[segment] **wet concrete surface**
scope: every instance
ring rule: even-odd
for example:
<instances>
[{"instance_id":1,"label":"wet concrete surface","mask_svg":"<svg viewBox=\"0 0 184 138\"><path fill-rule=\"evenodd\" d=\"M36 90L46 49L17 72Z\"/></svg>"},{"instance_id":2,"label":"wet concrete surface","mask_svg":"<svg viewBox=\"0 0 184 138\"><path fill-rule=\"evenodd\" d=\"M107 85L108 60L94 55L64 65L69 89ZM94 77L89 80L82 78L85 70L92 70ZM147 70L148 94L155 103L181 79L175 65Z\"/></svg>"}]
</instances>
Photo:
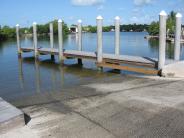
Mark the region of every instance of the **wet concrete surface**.
<instances>
[{"instance_id":1,"label":"wet concrete surface","mask_svg":"<svg viewBox=\"0 0 184 138\"><path fill-rule=\"evenodd\" d=\"M111 138L118 137L159 137L179 138L184 136L184 92L183 88L184 80L163 79L155 78L140 78L128 76L116 75L116 76L103 79L98 79L84 83L74 87L64 89L60 92L41 94L41 93L31 97L26 97L22 99L18 99L11 102L22 110L32 118L25 127L27 127L28 131L36 137L42 137L46 138L51 137L61 138L59 137L76 138L102 138L107 137ZM21 137L21 134L14 133L14 136ZM9 137L9 134L3 134L3 137Z\"/></svg>"}]
</instances>

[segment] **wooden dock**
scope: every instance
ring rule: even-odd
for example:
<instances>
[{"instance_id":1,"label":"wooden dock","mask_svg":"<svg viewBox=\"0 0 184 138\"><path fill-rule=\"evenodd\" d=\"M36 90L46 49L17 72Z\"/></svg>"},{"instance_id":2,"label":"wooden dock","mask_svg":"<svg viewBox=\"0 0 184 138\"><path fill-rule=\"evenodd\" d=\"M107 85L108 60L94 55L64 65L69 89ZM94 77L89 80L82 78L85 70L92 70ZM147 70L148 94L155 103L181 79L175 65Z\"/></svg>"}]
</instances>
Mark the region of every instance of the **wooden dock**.
<instances>
[{"instance_id":1,"label":"wooden dock","mask_svg":"<svg viewBox=\"0 0 184 138\"><path fill-rule=\"evenodd\" d=\"M97 67L101 70L103 67L108 68L131 71L140 73L160 75L162 70L167 62L165 54L166 50L166 40L167 42L166 33L166 28L167 14L165 11L161 11L159 15L159 36L157 36L159 39L159 46L158 59L154 59L147 57L134 56L126 55L120 55L120 17L116 15L114 24L115 28L115 41L114 54L103 53L103 17L99 15L96 19L97 27L97 48L96 52L92 52L82 51L82 21L78 19L78 26L77 24L78 34L77 32L78 38L77 44L78 46L78 50L64 50L63 39L63 23L61 19L58 20L58 41L59 47L58 49L54 48L54 42L53 35L54 37L53 28L53 23L50 23L50 48L38 47L37 36L37 25L35 21L33 24L33 47L21 47L20 43L19 30L19 24L16 25L16 30L17 42L18 54L20 55L25 52L34 52L35 59L37 59L42 55L51 55L51 59L54 59L54 55L58 55L60 63L63 64L64 60L70 58L74 58L78 59L78 64L82 64L82 59L92 60L96 62ZM181 28L182 15L179 13L177 13L176 16L175 39L174 60L179 62L180 56Z\"/></svg>"},{"instance_id":2,"label":"wooden dock","mask_svg":"<svg viewBox=\"0 0 184 138\"><path fill-rule=\"evenodd\" d=\"M149 74L158 74L158 70L156 70L156 66L157 62L152 59L147 58L143 57L126 55L121 55L107 54L103 54L103 61L104 62L95 64L99 67L103 67L115 69L131 71L140 73ZM63 50L63 53L64 59L76 58L77 59L84 59L91 60L95 62L97 61L97 53L95 52L91 52L72 50ZM59 55L59 50L55 48L38 48L38 54L41 55ZM35 48L31 47L21 47L21 52L33 52ZM129 66L130 65L132 66Z\"/></svg>"},{"instance_id":3,"label":"wooden dock","mask_svg":"<svg viewBox=\"0 0 184 138\"><path fill-rule=\"evenodd\" d=\"M161 32L160 39L159 48L160 46L159 58L157 61L154 59L147 57L134 56L126 55L120 55L120 20L119 16L115 17L115 45L114 54L103 53L103 32L102 34L103 26L103 18L99 15L96 20L97 24L97 47L96 51L92 52L82 51L82 22L80 19L78 22L78 33L75 35L78 35L78 42L77 40L78 49L76 50L65 50L64 47L63 43L63 39L62 20L58 20L58 41L59 47L57 48L54 47L53 32L53 25L54 24L50 23L50 48L40 47L38 47L37 36L37 27L35 21L33 24L33 46L29 47L21 47L20 43L19 32L19 25L16 26L17 42L18 54L21 55L22 53L29 52L34 52L34 55L37 60L41 55L51 55L51 59L54 59L55 54L59 57L59 61L62 65L64 61L64 60L71 59L71 58L78 59L78 64L82 65L82 61L83 59L87 60L91 60L95 62L99 70L102 70L104 66L104 68L110 68L120 70L124 70L141 73L146 74L151 74L158 75L158 74L165 64L165 40L166 42L164 27L165 29L165 25L160 32ZM162 17L164 22L159 24L164 24L165 20L165 12L160 13Z\"/></svg>"}]
</instances>

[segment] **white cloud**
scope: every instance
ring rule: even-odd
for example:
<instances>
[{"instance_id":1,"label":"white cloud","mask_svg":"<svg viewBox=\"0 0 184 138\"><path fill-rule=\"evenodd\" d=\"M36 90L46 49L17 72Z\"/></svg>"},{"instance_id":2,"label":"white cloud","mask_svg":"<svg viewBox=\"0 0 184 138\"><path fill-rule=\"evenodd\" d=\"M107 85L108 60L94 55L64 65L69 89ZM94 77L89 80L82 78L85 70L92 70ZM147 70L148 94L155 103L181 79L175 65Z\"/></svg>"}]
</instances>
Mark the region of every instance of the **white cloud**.
<instances>
[{"instance_id":1,"label":"white cloud","mask_svg":"<svg viewBox=\"0 0 184 138\"><path fill-rule=\"evenodd\" d=\"M105 6L101 5L96 9L99 10L103 10L105 8L103 7Z\"/></svg>"},{"instance_id":2,"label":"white cloud","mask_svg":"<svg viewBox=\"0 0 184 138\"><path fill-rule=\"evenodd\" d=\"M154 17L153 17L149 15L145 14L145 15L140 16L142 15L136 16L134 16L130 18L130 23L134 23L139 24L147 23L147 24L151 23L152 20L155 20Z\"/></svg>"},{"instance_id":3,"label":"white cloud","mask_svg":"<svg viewBox=\"0 0 184 138\"><path fill-rule=\"evenodd\" d=\"M151 0L134 0L134 4L138 6L141 6L149 4L153 1Z\"/></svg>"},{"instance_id":4,"label":"white cloud","mask_svg":"<svg viewBox=\"0 0 184 138\"><path fill-rule=\"evenodd\" d=\"M69 19L70 20L74 21L73 20L75 19L74 16L70 16Z\"/></svg>"},{"instance_id":5,"label":"white cloud","mask_svg":"<svg viewBox=\"0 0 184 138\"><path fill-rule=\"evenodd\" d=\"M101 4L105 2L105 0L71 0L71 2L73 5L80 6L90 6L97 5Z\"/></svg>"}]
</instances>

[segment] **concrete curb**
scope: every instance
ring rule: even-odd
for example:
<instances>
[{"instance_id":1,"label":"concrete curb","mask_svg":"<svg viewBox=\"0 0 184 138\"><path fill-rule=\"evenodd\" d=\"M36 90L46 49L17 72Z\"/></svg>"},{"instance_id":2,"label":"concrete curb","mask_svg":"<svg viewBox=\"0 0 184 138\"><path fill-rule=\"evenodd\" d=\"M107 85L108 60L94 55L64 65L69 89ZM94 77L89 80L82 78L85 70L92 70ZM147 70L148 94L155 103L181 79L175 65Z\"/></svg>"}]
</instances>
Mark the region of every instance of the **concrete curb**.
<instances>
[{"instance_id":1,"label":"concrete curb","mask_svg":"<svg viewBox=\"0 0 184 138\"><path fill-rule=\"evenodd\" d=\"M25 125L24 114L20 109L18 109L14 106L4 100L0 97L0 134L3 133L4 133L14 128L20 127Z\"/></svg>"}]
</instances>

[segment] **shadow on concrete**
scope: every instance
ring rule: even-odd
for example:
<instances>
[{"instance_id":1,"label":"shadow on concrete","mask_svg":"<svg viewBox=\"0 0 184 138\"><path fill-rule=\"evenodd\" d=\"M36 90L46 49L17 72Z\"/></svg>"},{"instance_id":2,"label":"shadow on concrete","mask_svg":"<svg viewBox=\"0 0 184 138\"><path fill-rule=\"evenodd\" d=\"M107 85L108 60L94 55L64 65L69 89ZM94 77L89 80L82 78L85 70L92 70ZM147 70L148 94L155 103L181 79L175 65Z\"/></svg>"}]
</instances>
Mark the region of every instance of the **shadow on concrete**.
<instances>
[{"instance_id":1,"label":"shadow on concrete","mask_svg":"<svg viewBox=\"0 0 184 138\"><path fill-rule=\"evenodd\" d=\"M30 116L25 113L24 114L25 125L26 125L30 122L31 118Z\"/></svg>"}]
</instances>

